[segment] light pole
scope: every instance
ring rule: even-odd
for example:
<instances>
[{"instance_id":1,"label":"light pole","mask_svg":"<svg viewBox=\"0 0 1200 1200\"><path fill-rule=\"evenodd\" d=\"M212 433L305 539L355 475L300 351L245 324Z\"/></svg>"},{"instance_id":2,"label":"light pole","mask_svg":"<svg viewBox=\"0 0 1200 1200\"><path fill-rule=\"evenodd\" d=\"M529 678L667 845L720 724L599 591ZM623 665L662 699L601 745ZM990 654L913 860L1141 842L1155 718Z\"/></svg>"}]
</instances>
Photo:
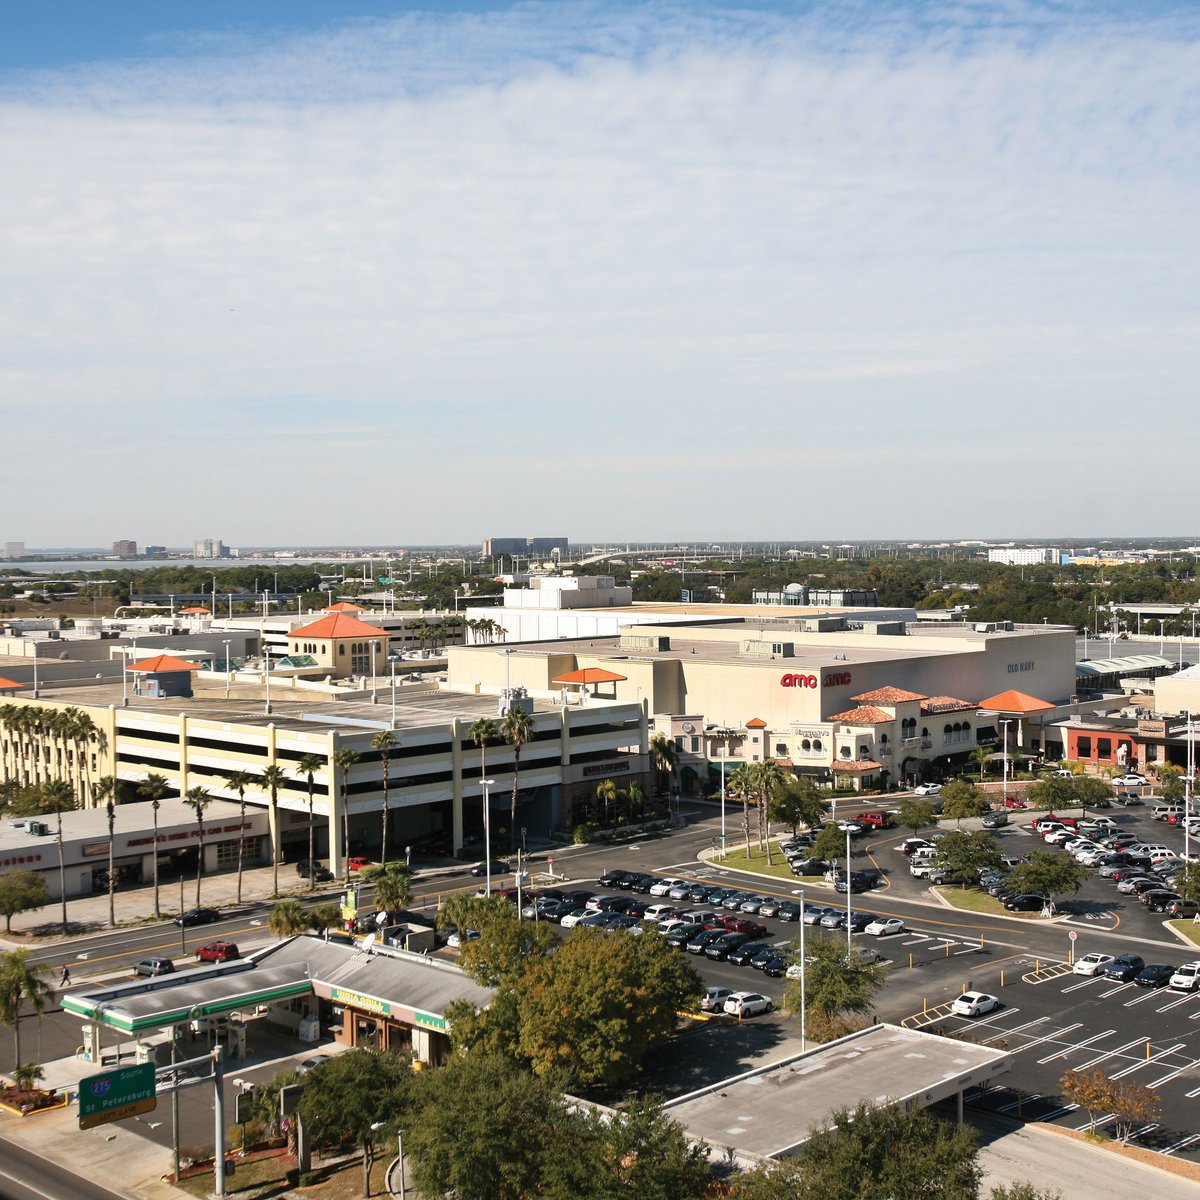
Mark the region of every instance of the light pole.
<instances>
[{"instance_id":1,"label":"light pole","mask_svg":"<svg viewBox=\"0 0 1200 1200\"><path fill-rule=\"evenodd\" d=\"M264 639L262 646L264 669L265 693L265 715L271 715L270 686L270 667L269 648Z\"/></svg>"},{"instance_id":2,"label":"light pole","mask_svg":"<svg viewBox=\"0 0 1200 1200\"><path fill-rule=\"evenodd\" d=\"M391 692L391 725L394 729L396 722L396 666L394 658L390 658Z\"/></svg>"},{"instance_id":3,"label":"light pole","mask_svg":"<svg viewBox=\"0 0 1200 1200\"><path fill-rule=\"evenodd\" d=\"M397 1130L398 1145L399 1183L400 1189L399 1193L401 1200L404 1200L406 1193L405 1165L404 1161L403 1140L404 1132L401 1128Z\"/></svg>"},{"instance_id":4,"label":"light pole","mask_svg":"<svg viewBox=\"0 0 1200 1200\"><path fill-rule=\"evenodd\" d=\"M1185 849L1185 860L1190 862L1191 858L1190 844L1191 828L1191 806L1195 765L1195 750L1193 718L1190 710L1187 716L1187 734L1188 740L1186 760L1184 811Z\"/></svg>"},{"instance_id":5,"label":"light pole","mask_svg":"<svg viewBox=\"0 0 1200 1200\"><path fill-rule=\"evenodd\" d=\"M489 790L495 781L491 779L480 779L482 791L483 803L483 818L485 838L485 895L490 896L491 878L490 823L490 799Z\"/></svg>"},{"instance_id":6,"label":"light pole","mask_svg":"<svg viewBox=\"0 0 1200 1200\"><path fill-rule=\"evenodd\" d=\"M801 1034L801 1049L802 1053L806 1052L806 990L805 931L805 898L802 890L799 894L800 910L800 940L799 944L800 972L800 1012Z\"/></svg>"},{"instance_id":7,"label":"light pole","mask_svg":"<svg viewBox=\"0 0 1200 1200\"><path fill-rule=\"evenodd\" d=\"M1007 729L1011 723L1011 719L1002 719L998 722L1002 725L1003 747L1002 772L1003 772L1002 797L1006 810L1008 798L1008 772ZM1043 754L1045 749L1043 744Z\"/></svg>"},{"instance_id":8,"label":"light pole","mask_svg":"<svg viewBox=\"0 0 1200 1200\"><path fill-rule=\"evenodd\" d=\"M225 659L225 672L226 676L225 689L225 697L228 699L230 695L231 675L230 658L230 652L231 640L225 639L223 643L226 652Z\"/></svg>"},{"instance_id":9,"label":"light pole","mask_svg":"<svg viewBox=\"0 0 1200 1200\"><path fill-rule=\"evenodd\" d=\"M721 855L724 860L726 847L726 777L725 773L726 767L727 739L722 735L721 742Z\"/></svg>"},{"instance_id":10,"label":"light pole","mask_svg":"<svg viewBox=\"0 0 1200 1200\"><path fill-rule=\"evenodd\" d=\"M846 913L846 925L847 953L849 954L852 947L851 915L852 911L851 903L852 899L851 876L851 832L849 827L846 831L846 886L847 890Z\"/></svg>"},{"instance_id":11,"label":"light pole","mask_svg":"<svg viewBox=\"0 0 1200 1200\"><path fill-rule=\"evenodd\" d=\"M371 670L371 703L376 705L377 701L376 674L376 657L381 645L378 641L373 641L369 643L370 648Z\"/></svg>"}]
</instances>

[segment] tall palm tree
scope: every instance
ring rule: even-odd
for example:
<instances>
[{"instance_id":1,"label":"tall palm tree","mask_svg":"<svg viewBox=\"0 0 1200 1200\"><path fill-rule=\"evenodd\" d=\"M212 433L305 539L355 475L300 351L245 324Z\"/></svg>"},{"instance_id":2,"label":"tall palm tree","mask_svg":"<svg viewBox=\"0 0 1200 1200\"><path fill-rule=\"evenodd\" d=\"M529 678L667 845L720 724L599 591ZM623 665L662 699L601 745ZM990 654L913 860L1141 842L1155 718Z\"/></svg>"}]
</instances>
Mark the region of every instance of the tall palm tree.
<instances>
[{"instance_id":1,"label":"tall palm tree","mask_svg":"<svg viewBox=\"0 0 1200 1200\"><path fill-rule=\"evenodd\" d=\"M349 862L349 825L348 802L348 773L361 758L359 752L350 747L341 747L333 754L334 762L341 772L341 790L343 838L342 848L344 881L348 886L350 873Z\"/></svg>"},{"instance_id":2,"label":"tall palm tree","mask_svg":"<svg viewBox=\"0 0 1200 1200\"><path fill-rule=\"evenodd\" d=\"M501 730L507 743L513 747L513 779L511 796L509 837L510 845L510 853L515 852L516 842L516 814L519 785L520 754L522 746L533 739L535 733L533 720L529 713L522 707L515 705L510 707L501 722Z\"/></svg>"},{"instance_id":3,"label":"tall palm tree","mask_svg":"<svg viewBox=\"0 0 1200 1200\"><path fill-rule=\"evenodd\" d=\"M984 772L991 755L991 751L987 746L979 745L970 751L970 757L978 764L980 772L980 780L982 783L984 776Z\"/></svg>"},{"instance_id":4,"label":"tall palm tree","mask_svg":"<svg viewBox=\"0 0 1200 1200\"><path fill-rule=\"evenodd\" d=\"M21 1064L20 1033L21 1009L27 1002L40 1018L53 994L53 988L44 978L47 968L29 961L32 949L18 949L0 954L0 1021L12 1026L14 1035L14 1063Z\"/></svg>"},{"instance_id":5,"label":"tall palm tree","mask_svg":"<svg viewBox=\"0 0 1200 1200\"><path fill-rule=\"evenodd\" d=\"M631 812L631 820L643 821L645 814L645 795L640 785L636 780L630 783L628 790Z\"/></svg>"},{"instance_id":6,"label":"tall palm tree","mask_svg":"<svg viewBox=\"0 0 1200 1200\"><path fill-rule=\"evenodd\" d=\"M660 732L652 735L648 743L648 749L656 770L660 775L659 792L661 796L664 782L669 795L670 781L676 760L676 752L675 745L668 736Z\"/></svg>"},{"instance_id":7,"label":"tall palm tree","mask_svg":"<svg viewBox=\"0 0 1200 1200\"><path fill-rule=\"evenodd\" d=\"M302 904L298 900L291 899L278 902L272 907L269 917L269 927L272 932L281 937L290 937L303 931L308 925L308 917Z\"/></svg>"},{"instance_id":8,"label":"tall palm tree","mask_svg":"<svg viewBox=\"0 0 1200 1200\"><path fill-rule=\"evenodd\" d=\"M751 858L749 820L749 800L754 788L754 781L751 768L752 764L741 764L730 774L727 785L727 793L738 797L742 800L743 812L743 828L745 843L745 851L747 859Z\"/></svg>"},{"instance_id":9,"label":"tall palm tree","mask_svg":"<svg viewBox=\"0 0 1200 1200\"><path fill-rule=\"evenodd\" d=\"M499 727L495 721L489 718L477 718L468 729L468 735L472 741L480 749L480 780L487 778L486 765L486 749L489 744L498 740L500 736ZM486 827L490 814L484 811L483 817ZM455 847L456 853L459 847Z\"/></svg>"},{"instance_id":10,"label":"tall palm tree","mask_svg":"<svg viewBox=\"0 0 1200 1200\"><path fill-rule=\"evenodd\" d=\"M768 867L772 865L772 851L769 833L770 807L773 797L784 786L786 777L784 772L773 759L769 758L760 763L753 765L752 771L758 803L758 827L760 848L765 847Z\"/></svg>"},{"instance_id":11,"label":"tall palm tree","mask_svg":"<svg viewBox=\"0 0 1200 1200\"><path fill-rule=\"evenodd\" d=\"M230 772L226 776L226 782L230 788L236 791L239 797L240 815L240 823L244 830L246 812L245 803L245 790L254 784L256 778L252 773L242 770ZM237 902L240 906L242 899L243 863L244 832L240 830L239 835L237 863Z\"/></svg>"},{"instance_id":12,"label":"tall palm tree","mask_svg":"<svg viewBox=\"0 0 1200 1200\"><path fill-rule=\"evenodd\" d=\"M386 865L388 850L389 792L389 751L397 745L397 740L392 730L384 730L375 735L371 741L372 748L380 752L382 768L383 794L381 863Z\"/></svg>"},{"instance_id":13,"label":"tall palm tree","mask_svg":"<svg viewBox=\"0 0 1200 1200\"><path fill-rule=\"evenodd\" d=\"M158 814L161 801L170 790L170 784L164 775L150 772L138 787L136 792L151 802L153 823L153 854L152 863L154 898L154 914L156 918L161 916L160 910L158 832Z\"/></svg>"},{"instance_id":14,"label":"tall palm tree","mask_svg":"<svg viewBox=\"0 0 1200 1200\"><path fill-rule=\"evenodd\" d=\"M407 865L398 860L389 864L368 868L364 873L364 879L373 885L375 903L377 910L391 914L403 909L412 901L411 874Z\"/></svg>"},{"instance_id":15,"label":"tall palm tree","mask_svg":"<svg viewBox=\"0 0 1200 1200\"><path fill-rule=\"evenodd\" d=\"M268 791L270 800L270 825L272 837L273 895L277 896L279 892L278 873L278 862L279 856L276 852L276 845L280 840L278 821L278 791L287 781L286 771L275 763L264 768L262 775L262 783Z\"/></svg>"},{"instance_id":16,"label":"tall palm tree","mask_svg":"<svg viewBox=\"0 0 1200 1200\"><path fill-rule=\"evenodd\" d=\"M65 870L62 823L62 813L76 808L76 798L71 785L65 781L56 779L45 784L41 791L43 811L55 814L57 818L56 835L60 891L62 931L65 936L68 931L67 901L65 891Z\"/></svg>"},{"instance_id":17,"label":"tall palm tree","mask_svg":"<svg viewBox=\"0 0 1200 1200\"><path fill-rule=\"evenodd\" d=\"M115 812L117 796L117 780L112 776L102 776L97 780L93 790L94 798L105 805L108 828L108 866L107 875L109 918L110 928L115 927L115 906L114 897L116 874L114 866Z\"/></svg>"},{"instance_id":18,"label":"tall palm tree","mask_svg":"<svg viewBox=\"0 0 1200 1200\"><path fill-rule=\"evenodd\" d=\"M325 766L326 759L318 754L304 754L297 763L295 770L306 777L308 800L308 854L310 867L309 882L309 890L314 889L316 881L315 872L312 868L315 861L314 830L314 804L315 772Z\"/></svg>"},{"instance_id":19,"label":"tall palm tree","mask_svg":"<svg viewBox=\"0 0 1200 1200\"><path fill-rule=\"evenodd\" d=\"M617 787L613 779L606 779L596 786L596 797L603 805L605 827L609 826L609 805L617 799Z\"/></svg>"},{"instance_id":20,"label":"tall palm tree","mask_svg":"<svg viewBox=\"0 0 1200 1200\"><path fill-rule=\"evenodd\" d=\"M200 907L201 897L201 883L204 861L204 827L203 818L204 812L213 799L206 789L197 786L188 789L183 798L185 803L192 808L196 815L198 831L198 851L196 885L196 906Z\"/></svg>"}]
</instances>

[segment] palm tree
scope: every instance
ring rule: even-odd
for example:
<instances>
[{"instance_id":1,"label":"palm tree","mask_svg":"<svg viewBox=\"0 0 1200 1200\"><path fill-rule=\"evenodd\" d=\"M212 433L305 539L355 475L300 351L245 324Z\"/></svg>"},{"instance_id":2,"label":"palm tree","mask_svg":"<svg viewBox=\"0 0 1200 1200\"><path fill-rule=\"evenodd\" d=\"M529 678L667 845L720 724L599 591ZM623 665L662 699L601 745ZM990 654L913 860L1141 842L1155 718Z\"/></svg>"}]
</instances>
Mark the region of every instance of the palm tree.
<instances>
[{"instance_id":1,"label":"palm tree","mask_svg":"<svg viewBox=\"0 0 1200 1200\"><path fill-rule=\"evenodd\" d=\"M664 733L656 733L649 738L648 749L655 766L661 777L659 783L659 794L662 795L664 782L669 793L670 780L676 760L676 750L673 742Z\"/></svg>"},{"instance_id":2,"label":"palm tree","mask_svg":"<svg viewBox=\"0 0 1200 1200\"><path fill-rule=\"evenodd\" d=\"M32 950L18 949L0 954L0 1021L12 1026L14 1035L14 1063L21 1063L20 1030L21 1009L27 1002L40 1017L53 994L53 988L44 978L47 968L29 961Z\"/></svg>"},{"instance_id":3,"label":"palm tree","mask_svg":"<svg viewBox=\"0 0 1200 1200\"><path fill-rule=\"evenodd\" d=\"M298 761L295 770L306 777L308 800L308 852L310 868L309 883L309 890L314 889L316 881L315 873L312 869L315 857L314 848L314 802L315 772L324 766L326 761L322 756L310 753L302 756Z\"/></svg>"},{"instance_id":4,"label":"palm tree","mask_svg":"<svg viewBox=\"0 0 1200 1200\"><path fill-rule=\"evenodd\" d=\"M397 740L391 730L384 730L375 735L371 741L372 748L380 752L382 768L383 794L381 863L386 865L388 849L389 791L389 751L397 745Z\"/></svg>"},{"instance_id":5,"label":"palm tree","mask_svg":"<svg viewBox=\"0 0 1200 1200\"><path fill-rule=\"evenodd\" d=\"M107 874L109 917L110 928L115 926L115 907L114 896L116 876L114 864L115 818L117 779L112 776L102 776L96 782L93 792L95 800L104 802L108 826L108 867Z\"/></svg>"},{"instance_id":6,"label":"palm tree","mask_svg":"<svg viewBox=\"0 0 1200 1200\"><path fill-rule=\"evenodd\" d=\"M205 788L195 786L187 790L183 798L185 803L195 811L198 829L198 851L196 885L196 906L200 907L201 895L201 880L203 872L204 856L204 834L203 815L205 810L211 802L212 798Z\"/></svg>"},{"instance_id":7,"label":"palm tree","mask_svg":"<svg viewBox=\"0 0 1200 1200\"><path fill-rule=\"evenodd\" d=\"M519 785L519 768L521 747L533 739L535 733L533 719L525 708L514 705L506 713L501 723L501 730L505 739L513 748L513 779L511 797L510 826L509 832L510 852L515 852L516 844L516 814Z\"/></svg>"},{"instance_id":8,"label":"palm tree","mask_svg":"<svg viewBox=\"0 0 1200 1200\"><path fill-rule=\"evenodd\" d=\"M645 812L645 795L640 785L636 780L630 783L628 791L631 813L631 820L644 820Z\"/></svg>"},{"instance_id":9,"label":"palm tree","mask_svg":"<svg viewBox=\"0 0 1200 1200\"><path fill-rule=\"evenodd\" d=\"M309 924L308 915L299 900L289 899L278 902L272 907L269 917L269 928L276 935L282 937L290 937L303 931Z\"/></svg>"},{"instance_id":10,"label":"palm tree","mask_svg":"<svg viewBox=\"0 0 1200 1200\"><path fill-rule=\"evenodd\" d=\"M158 835L158 814L161 801L170 789L168 781L163 775L151 772L137 788L138 794L150 800L152 809L153 825L153 857L152 862L154 897L154 914L157 919L161 916L160 909Z\"/></svg>"},{"instance_id":11,"label":"palm tree","mask_svg":"<svg viewBox=\"0 0 1200 1200\"><path fill-rule=\"evenodd\" d=\"M342 848L344 881L349 885L349 825L348 802L348 776L351 769L361 758L359 752L349 747L341 747L333 755L335 765L341 770L341 787L343 842Z\"/></svg>"},{"instance_id":12,"label":"palm tree","mask_svg":"<svg viewBox=\"0 0 1200 1200\"><path fill-rule=\"evenodd\" d=\"M495 721L488 718L477 718L468 729L468 735L473 742L480 750L480 782L487 777L486 768L486 749L489 743L497 741L500 736L499 727ZM490 814L485 812L483 816L486 827ZM487 795L486 790L483 796L486 804ZM460 848L454 847L456 852Z\"/></svg>"},{"instance_id":13,"label":"palm tree","mask_svg":"<svg viewBox=\"0 0 1200 1200\"><path fill-rule=\"evenodd\" d=\"M14 1084L19 1092L32 1092L38 1082L44 1079L45 1073L41 1065L35 1062L21 1064L14 1068L13 1075Z\"/></svg>"},{"instance_id":14,"label":"palm tree","mask_svg":"<svg viewBox=\"0 0 1200 1200\"><path fill-rule=\"evenodd\" d=\"M758 824L760 849L765 845L768 866L772 865L771 841L769 834L769 810L773 796L783 787L785 780L784 772L773 759L768 758L759 764L755 764L751 769L755 784L758 802Z\"/></svg>"},{"instance_id":15,"label":"palm tree","mask_svg":"<svg viewBox=\"0 0 1200 1200\"><path fill-rule=\"evenodd\" d=\"M55 813L57 817L56 839L59 870L60 895L62 915L62 930L65 937L68 931L67 903L65 889L65 871L62 824L62 813L76 808L76 799L70 784L62 780L52 780L44 785L41 792L43 811Z\"/></svg>"},{"instance_id":16,"label":"palm tree","mask_svg":"<svg viewBox=\"0 0 1200 1200\"><path fill-rule=\"evenodd\" d=\"M272 836L273 896L277 896L279 892L278 873L278 861L279 855L276 851L276 845L280 838L278 827L278 792L286 781L286 771L275 763L264 768L261 781L268 791L270 802L270 824Z\"/></svg>"},{"instance_id":17,"label":"palm tree","mask_svg":"<svg viewBox=\"0 0 1200 1200\"><path fill-rule=\"evenodd\" d=\"M617 799L617 787L613 779L605 779L596 786L596 797L603 805L605 827L609 826L609 805Z\"/></svg>"},{"instance_id":18,"label":"palm tree","mask_svg":"<svg viewBox=\"0 0 1200 1200\"><path fill-rule=\"evenodd\" d=\"M983 781L985 768L991 756L991 752L987 746L979 745L970 751L970 757L978 764L980 772L980 781Z\"/></svg>"},{"instance_id":19,"label":"palm tree","mask_svg":"<svg viewBox=\"0 0 1200 1200\"><path fill-rule=\"evenodd\" d=\"M245 790L254 784L255 776L243 769L226 774L226 784L237 793L239 797L241 827L244 829L246 812L245 805ZM243 860L244 834L240 829L239 836L237 863L237 904L242 904Z\"/></svg>"},{"instance_id":20,"label":"palm tree","mask_svg":"<svg viewBox=\"0 0 1200 1200\"><path fill-rule=\"evenodd\" d=\"M363 874L364 880L374 885L374 896L376 908L380 911L391 914L403 909L412 901L411 874L407 865L399 860L383 866L368 868Z\"/></svg>"},{"instance_id":21,"label":"palm tree","mask_svg":"<svg viewBox=\"0 0 1200 1200\"><path fill-rule=\"evenodd\" d=\"M341 920L341 910L338 904L330 902L316 905L307 912L308 927L318 934L322 934L328 929L338 925Z\"/></svg>"},{"instance_id":22,"label":"palm tree","mask_svg":"<svg viewBox=\"0 0 1200 1200\"><path fill-rule=\"evenodd\" d=\"M743 806L743 828L747 860L751 857L750 846L749 817L749 799L754 787L751 764L740 764L729 776L726 793L739 797Z\"/></svg>"}]
</instances>

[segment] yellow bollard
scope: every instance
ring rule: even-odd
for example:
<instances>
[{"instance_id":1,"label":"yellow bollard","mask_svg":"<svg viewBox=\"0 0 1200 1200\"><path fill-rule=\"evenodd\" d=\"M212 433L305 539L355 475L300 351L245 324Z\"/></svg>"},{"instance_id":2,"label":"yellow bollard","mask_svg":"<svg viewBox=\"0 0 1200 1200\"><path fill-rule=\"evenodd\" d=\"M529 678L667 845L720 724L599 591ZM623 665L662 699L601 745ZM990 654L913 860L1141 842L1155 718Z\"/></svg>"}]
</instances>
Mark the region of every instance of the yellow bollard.
<instances>
[{"instance_id":1,"label":"yellow bollard","mask_svg":"<svg viewBox=\"0 0 1200 1200\"><path fill-rule=\"evenodd\" d=\"M928 1011L928 1003L927 998L923 998L923 1015L927 1015Z\"/></svg>"},{"instance_id":2,"label":"yellow bollard","mask_svg":"<svg viewBox=\"0 0 1200 1200\"><path fill-rule=\"evenodd\" d=\"M1150 1041L1147 1041L1146 1048L1146 1057L1148 1061L1151 1057L1151 1045Z\"/></svg>"},{"instance_id":3,"label":"yellow bollard","mask_svg":"<svg viewBox=\"0 0 1200 1200\"><path fill-rule=\"evenodd\" d=\"M950 957L950 943L947 943L945 949L945 957Z\"/></svg>"},{"instance_id":4,"label":"yellow bollard","mask_svg":"<svg viewBox=\"0 0 1200 1200\"><path fill-rule=\"evenodd\" d=\"M909 969L912 969L914 965L913 959L913 955L910 951L909 958Z\"/></svg>"},{"instance_id":5,"label":"yellow bollard","mask_svg":"<svg viewBox=\"0 0 1200 1200\"><path fill-rule=\"evenodd\" d=\"M985 939L982 934L980 937L980 948L979 946L981 952L985 949Z\"/></svg>"},{"instance_id":6,"label":"yellow bollard","mask_svg":"<svg viewBox=\"0 0 1200 1200\"><path fill-rule=\"evenodd\" d=\"M1000 986L1003 988L1005 985L1005 972L1002 970L1000 973Z\"/></svg>"},{"instance_id":7,"label":"yellow bollard","mask_svg":"<svg viewBox=\"0 0 1200 1200\"><path fill-rule=\"evenodd\" d=\"M1040 959L1035 959L1035 975L1040 974Z\"/></svg>"}]
</instances>

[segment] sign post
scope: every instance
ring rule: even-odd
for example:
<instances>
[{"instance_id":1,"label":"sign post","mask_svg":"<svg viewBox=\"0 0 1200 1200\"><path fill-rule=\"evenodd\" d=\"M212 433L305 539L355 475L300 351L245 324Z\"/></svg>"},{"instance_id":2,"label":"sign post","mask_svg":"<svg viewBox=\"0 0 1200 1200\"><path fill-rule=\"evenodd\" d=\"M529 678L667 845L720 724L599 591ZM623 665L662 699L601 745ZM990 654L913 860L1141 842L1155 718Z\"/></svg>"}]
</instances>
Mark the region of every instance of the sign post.
<instances>
[{"instance_id":1,"label":"sign post","mask_svg":"<svg viewBox=\"0 0 1200 1200\"><path fill-rule=\"evenodd\" d=\"M1076 931L1073 930L1069 932L1069 940L1071 944L1069 950L1069 964L1073 966L1074 962L1074 944L1076 941L1078 936Z\"/></svg>"},{"instance_id":2,"label":"sign post","mask_svg":"<svg viewBox=\"0 0 1200 1200\"><path fill-rule=\"evenodd\" d=\"M150 1062L100 1073L81 1079L79 1090L79 1129L90 1129L105 1124L154 1111L157 1104L154 1063Z\"/></svg>"}]
</instances>

